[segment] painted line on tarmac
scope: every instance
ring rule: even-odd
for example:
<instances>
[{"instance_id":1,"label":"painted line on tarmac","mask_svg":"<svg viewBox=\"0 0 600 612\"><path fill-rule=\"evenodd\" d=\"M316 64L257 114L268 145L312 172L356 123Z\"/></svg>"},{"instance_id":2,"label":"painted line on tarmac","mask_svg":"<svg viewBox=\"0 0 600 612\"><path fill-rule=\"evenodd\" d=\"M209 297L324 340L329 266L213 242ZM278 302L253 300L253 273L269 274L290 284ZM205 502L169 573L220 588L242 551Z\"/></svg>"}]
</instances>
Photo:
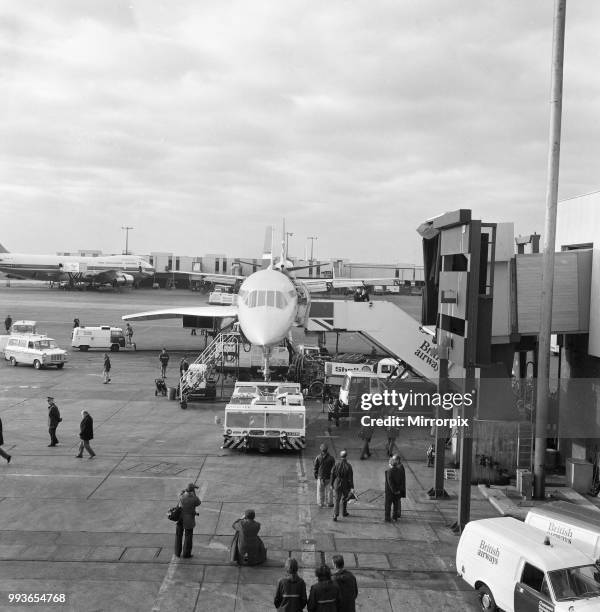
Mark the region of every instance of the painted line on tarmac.
<instances>
[{"instance_id":1,"label":"painted line on tarmac","mask_svg":"<svg viewBox=\"0 0 600 612\"><path fill-rule=\"evenodd\" d=\"M301 567L299 573L303 578L307 582L312 580L313 576L315 561L315 543L312 539L312 518L311 514L310 503L306 503L309 495L309 490L305 467L304 452L301 450L296 463L296 468L298 480L297 494L298 510L298 533L302 540Z\"/></svg>"},{"instance_id":2,"label":"painted line on tarmac","mask_svg":"<svg viewBox=\"0 0 600 612\"><path fill-rule=\"evenodd\" d=\"M170 610L173 608L169 605L169 594L172 588L174 588L174 578L180 559L173 554L165 576L160 587L151 612L159 612L163 609ZM198 492L198 496L201 500L205 494L208 487L208 481L204 481L199 488Z\"/></svg>"}]
</instances>

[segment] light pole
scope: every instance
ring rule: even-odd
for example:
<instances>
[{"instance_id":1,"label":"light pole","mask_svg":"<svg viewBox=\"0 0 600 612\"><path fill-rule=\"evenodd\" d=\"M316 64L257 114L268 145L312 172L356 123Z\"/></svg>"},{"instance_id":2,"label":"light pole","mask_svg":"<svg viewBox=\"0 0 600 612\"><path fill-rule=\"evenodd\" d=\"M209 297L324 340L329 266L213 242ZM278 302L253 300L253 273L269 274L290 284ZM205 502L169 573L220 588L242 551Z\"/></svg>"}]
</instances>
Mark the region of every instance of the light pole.
<instances>
[{"instance_id":1,"label":"light pole","mask_svg":"<svg viewBox=\"0 0 600 612\"><path fill-rule=\"evenodd\" d=\"M128 236L129 230L135 229L133 227L129 226L122 226L121 229L126 231L126 242L125 255L129 255L128 248Z\"/></svg>"},{"instance_id":2,"label":"light pole","mask_svg":"<svg viewBox=\"0 0 600 612\"><path fill-rule=\"evenodd\" d=\"M307 237L307 239L311 241L310 264L313 260L314 246L314 241L318 240L318 237L316 236Z\"/></svg>"}]
</instances>

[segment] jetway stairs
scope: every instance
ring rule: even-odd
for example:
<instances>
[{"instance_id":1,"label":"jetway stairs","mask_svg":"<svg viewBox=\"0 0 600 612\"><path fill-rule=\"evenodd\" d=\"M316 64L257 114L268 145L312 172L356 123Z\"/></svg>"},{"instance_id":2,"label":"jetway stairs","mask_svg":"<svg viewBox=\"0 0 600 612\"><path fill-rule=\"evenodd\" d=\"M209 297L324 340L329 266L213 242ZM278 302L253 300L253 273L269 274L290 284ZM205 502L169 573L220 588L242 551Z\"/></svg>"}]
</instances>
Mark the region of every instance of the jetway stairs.
<instances>
[{"instance_id":1,"label":"jetway stairs","mask_svg":"<svg viewBox=\"0 0 600 612\"><path fill-rule=\"evenodd\" d=\"M182 405L192 396L201 393L215 376L218 368L222 366L225 361L231 358L230 355L238 355L238 345L242 342L240 333L236 331L220 332L213 339L195 361L190 364L189 368L180 379L179 395Z\"/></svg>"},{"instance_id":2,"label":"jetway stairs","mask_svg":"<svg viewBox=\"0 0 600 612\"><path fill-rule=\"evenodd\" d=\"M439 376L439 361L432 337L414 318L392 302L386 301L359 302L340 300L313 300L305 327L308 332L358 332L386 353L403 361L414 371L437 384ZM450 367L449 374L453 376Z\"/></svg>"}]
</instances>

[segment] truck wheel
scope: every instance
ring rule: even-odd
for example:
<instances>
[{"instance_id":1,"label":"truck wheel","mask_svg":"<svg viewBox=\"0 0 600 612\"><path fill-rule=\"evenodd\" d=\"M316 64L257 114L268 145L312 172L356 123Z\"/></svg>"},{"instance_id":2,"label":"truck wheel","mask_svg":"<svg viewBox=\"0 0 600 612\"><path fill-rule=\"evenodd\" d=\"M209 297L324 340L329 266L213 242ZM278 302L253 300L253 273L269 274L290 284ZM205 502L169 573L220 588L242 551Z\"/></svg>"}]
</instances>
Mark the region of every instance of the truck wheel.
<instances>
[{"instance_id":1,"label":"truck wheel","mask_svg":"<svg viewBox=\"0 0 600 612\"><path fill-rule=\"evenodd\" d=\"M64 367L64 363L59 363L61 364L57 364L57 369L62 369Z\"/></svg>"},{"instance_id":2,"label":"truck wheel","mask_svg":"<svg viewBox=\"0 0 600 612\"><path fill-rule=\"evenodd\" d=\"M10 362L11 366L15 367L17 366L17 362L14 356L11 356L10 358Z\"/></svg>"},{"instance_id":3,"label":"truck wheel","mask_svg":"<svg viewBox=\"0 0 600 612\"><path fill-rule=\"evenodd\" d=\"M84 352L87 351L88 351L89 347L88 345L81 345L79 348L79 350Z\"/></svg>"},{"instance_id":4,"label":"truck wheel","mask_svg":"<svg viewBox=\"0 0 600 612\"><path fill-rule=\"evenodd\" d=\"M313 397L321 397L323 393L324 388L324 384L322 381L318 380L312 383L309 388L309 395Z\"/></svg>"},{"instance_id":5,"label":"truck wheel","mask_svg":"<svg viewBox=\"0 0 600 612\"><path fill-rule=\"evenodd\" d=\"M183 399L180 403L181 410L182 409L187 409L187 402L184 400Z\"/></svg>"},{"instance_id":6,"label":"truck wheel","mask_svg":"<svg viewBox=\"0 0 600 612\"><path fill-rule=\"evenodd\" d=\"M40 361L36 359L35 361L34 359L33 365L36 370L40 370L42 366L41 362Z\"/></svg>"},{"instance_id":7,"label":"truck wheel","mask_svg":"<svg viewBox=\"0 0 600 612\"><path fill-rule=\"evenodd\" d=\"M112 344L111 347L111 352L118 352L119 350L119 345L117 344Z\"/></svg>"},{"instance_id":8,"label":"truck wheel","mask_svg":"<svg viewBox=\"0 0 600 612\"><path fill-rule=\"evenodd\" d=\"M481 609L484 611L493 612L497 612L498 608L491 592L487 585L483 584L478 588Z\"/></svg>"}]
</instances>

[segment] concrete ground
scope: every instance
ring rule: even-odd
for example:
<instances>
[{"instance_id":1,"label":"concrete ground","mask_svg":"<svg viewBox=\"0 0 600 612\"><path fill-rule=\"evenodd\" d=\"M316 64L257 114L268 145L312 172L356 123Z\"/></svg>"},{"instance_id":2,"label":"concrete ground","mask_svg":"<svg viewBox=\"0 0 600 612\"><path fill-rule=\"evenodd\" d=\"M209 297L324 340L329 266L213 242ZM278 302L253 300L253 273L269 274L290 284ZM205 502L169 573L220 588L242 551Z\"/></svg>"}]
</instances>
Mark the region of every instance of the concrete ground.
<instances>
[{"instance_id":1,"label":"concrete ground","mask_svg":"<svg viewBox=\"0 0 600 612\"><path fill-rule=\"evenodd\" d=\"M139 351L113 353L112 383L102 384L102 352L70 352L70 360L62 371L0 365L0 414L4 426L5 450L14 456L11 463L0 462L0 610L146 611L261 611L273 609L272 599L285 557L297 557L308 586L314 582L314 567L339 552L359 581L358 611L466 611L478 609L475 593L455 575L454 558L458 538L447 527L456 520L457 482L447 481L450 500L430 501L424 493L432 486L432 470L424 465L427 431L406 430L398 442L407 470L407 499L403 501L402 519L396 524L383 523L383 472L387 463L383 432L375 433L371 460L358 461L360 441L356 429L345 424L330 431L320 403L308 404L308 447L302 454L244 454L220 450L222 428L215 420L223 411L223 403L191 404L188 410L154 393L159 350L164 344L172 353L169 381L174 380L180 356L202 347L202 339L182 330L177 322L151 322L134 325ZM142 291L117 294L0 288L0 313L35 320L66 349L74 315L84 324L117 323L122 314L159 307L176 301L186 305L199 302L199 295L180 291ZM350 517L332 523L330 510L318 508L311 463L321 442L328 441L333 453L347 447L359 500L349 507ZM233 522L247 508L254 508L268 552L268 563L258 568L237 568L227 562ZM194 558L181 561L172 555L174 526L165 515L187 483L196 481L202 501L194 537ZM75 459L81 409L87 409L94 418L96 459ZM48 448L46 395L54 395L63 419L58 429L59 447ZM65 594L65 603L17 605L9 602L9 594ZM472 519L498 515L477 487L473 487Z\"/></svg>"}]
</instances>

